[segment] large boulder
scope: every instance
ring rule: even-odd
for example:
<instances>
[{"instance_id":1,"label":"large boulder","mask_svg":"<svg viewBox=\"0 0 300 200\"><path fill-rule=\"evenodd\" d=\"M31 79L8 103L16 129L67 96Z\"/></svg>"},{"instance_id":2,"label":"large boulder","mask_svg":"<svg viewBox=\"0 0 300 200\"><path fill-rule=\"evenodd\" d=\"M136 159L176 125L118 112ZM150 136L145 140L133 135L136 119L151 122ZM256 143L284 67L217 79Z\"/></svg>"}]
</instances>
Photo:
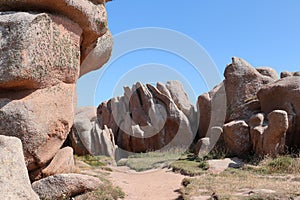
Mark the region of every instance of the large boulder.
<instances>
[{"instance_id":1,"label":"large boulder","mask_svg":"<svg viewBox=\"0 0 300 200\"><path fill-rule=\"evenodd\" d=\"M245 121L241 120L234 120L224 125L223 129L223 133L224 141L226 146L229 150L231 154L239 156L247 155L251 152L252 148L252 144L250 138L250 129L248 125Z\"/></svg>"},{"instance_id":2,"label":"large boulder","mask_svg":"<svg viewBox=\"0 0 300 200\"><path fill-rule=\"evenodd\" d=\"M58 200L69 199L72 197L91 191L97 190L103 183L98 178L85 175L77 174L57 174L59 175L50 176L35 182L32 185L33 190L38 194L41 199Z\"/></svg>"},{"instance_id":3,"label":"large boulder","mask_svg":"<svg viewBox=\"0 0 300 200\"><path fill-rule=\"evenodd\" d=\"M46 0L2 0L0 4L0 87L0 134L19 137L22 141L26 165L32 177L44 177L52 174L71 171L72 165L72 154L64 149L59 151L72 127L74 119L74 107L76 107L76 94L75 85L78 77L102 66L109 59L112 48L112 36L107 27L107 18L105 6L105 0L56 0L52 1ZM60 165L66 165L66 168L56 169Z\"/></svg>"},{"instance_id":4,"label":"large boulder","mask_svg":"<svg viewBox=\"0 0 300 200\"><path fill-rule=\"evenodd\" d=\"M170 96L179 109L189 118L195 117L194 114L195 112L194 107L189 100L189 98L185 91L185 90L181 82L179 81L173 80L175 81L168 81L165 85L169 92ZM161 82L160 84L162 84ZM158 90L158 87L157 88Z\"/></svg>"},{"instance_id":5,"label":"large boulder","mask_svg":"<svg viewBox=\"0 0 300 200\"><path fill-rule=\"evenodd\" d=\"M232 63L227 66L224 73L225 78L224 82L225 86L227 101L227 113L226 122L229 122L233 120L244 120L248 121L250 117L260 111L260 104L257 98L257 93L262 87L275 81L274 79L269 76L264 75L251 66L251 65L244 60L239 58L233 57L232 59Z\"/></svg>"},{"instance_id":6,"label":"large boulder","mask_svg":"<svg viewBox=\"0 0 300 200\"><path fill-rule=\"evenodd\" d=\"M105 1L71 0L34 0L0 0L0 11L34 11L43 12L56 13L60 15L65 16L77 23L83 30L81 48L82 62L88 54L94 48L98 38L105 34L107 30L107 15L105 7Z\"/></svg>"},{"instance_id":7,"label":"large boulder","mask_svg":"<svg viewBox=\"0 0 300 200\"><path fill-rule=\"evenodd\" d=\"M89 154L92 155L104 155L115 159L115 154L117 146L115 145L114 136L111 130L105 126L101 129L98 122L96 114L96 107L83 107L78 109L76 113L73 127L71 132L69 136L71 141L72 146L74 149L76 154L81 155Z\"/></svg>"},{"instance_id":8,"label":"large boulder","mask_svg":"<svg viewBox=\"0 0 300 200\"><path fill-rule=\"evenodd\" d=\"M288 116L286 111L279 110L275 110L268 114L268 119L267 126L264 120L264 115L260 113L255 115L251 117L249 122L251 139L253 145L253 149L256 155L268 155L275 156L281 153L284 153L285 142L286 132L288 128Z\"/></svg>"},{"instance_id":9,"label":"large boulder","mask_svg":"<svg viewBox=\"0 0 300 200\"><path fill-rule=\"evenodd\" d=\"M74 100L75 95L75 84L70 84L61 83L51 87L38 90L31 90L25 91L0 93L0 132L2 135L13 136L20 138L23 144L23 148L27 167L29 171L45 166L50 161L61 147L65 140L73 124L74 116L74 106L77 100Z\"/></svg>"},{"instance_id":10,"label":"large boulder","mask_svg":"<svg viewBox=\"0 0 300 200\"><path fill-rule=\"evenodd\" d=\"M114 98L99 105L97 113L98 120L101 128L104 129L105 125L109 128L111 128L115 138L116 143L121 149L132 152L145 152L151 150L158 150L164 148L169 148L180 147L185 148L189 146L193 140L194 135L191 129L190 122L185 114L181 111L172 98L171 91L160 83L158 84L157 88L149 84L145 85L141 83L137 83L132 88L124 87L124 96ZM188 108L184 110L188 111L191 107L182 99L177 99L177 104L184 108L185 103ZM173 93L174 95L176 93L174 88ZM177 81L175 84L179 84Z\"/></svg>"},{"instance_id":11,"label":"large boulder","mask_svg":"<svg viewBox=\"0 0 300 200\"><path fill-rule=\"evenodd\" d=\"M73 153L73 149L70 147L64 147L58 151L54 157L51 161L46 167L40 168L34 171L31 171L29 175L30 175L30 180L33 182L38 180L42 178L57 174L68 173L73 173L75 170L75 165Z\"/></svg>"},{"instance_id":12,"label":"large boulder","mask_svg":"<svg viewBox=\"0 0 300 200\"><path fill-rule=\"evenodd\" d=\"M98 38L96 44L94 45L92 50L84 52L86 53L85 58L82 60L80 68L80 76L81 76L89 72L97 69L104 65L109 59L111 55L113 44L113 38L111 32L108 30L105 34Z\"/></svg>"},{"instance_id":13,"label":"large boulder","mask_svg":"<svg viewBox=\"0 0 300 200\"><path fill-rule=\"evenodd\" d=\"M197 105L197 109L199 114L198 136L199 138L210 137L212 133L211 134L211 129L214 127L222 127L224 123L226 115L226 94L225 89L223 81L209 92L203 94L198 97Z\"/></svg>"},{"instance_id":14,"label":"large boulder","mask_svg":"<svg viewBox=\"0 0 300 200\"><path fill-rule=\"evenodd\" d=\"M22 150L22 143L18 138L5 136L0 135L0 184L1 190L0 195L0 199L29 200L39 200L38 195L32 190L26 167Z\"/></svg>"},{"instance_id":15,"label":"large boulder","mask_svg":"<svg viewBox=\"0 0 300 200\"><path fill-rule=\"evenodd\" d=\"M258 93L258 97L261 105L261 111L267 115L275 110L283 110L287 112L288 116L289 124L288 129L286 133L286 145L292 149L297 148L295 149L300 149L300 77L296 76L292 76L290 77L286 77L275 82L267 85L261 89Z\"/></svg>"},{"instance_id":16,"label":"large boulder","mask_svg":"<svg viewBox=\"0 0 300 200\"><path fill-rule=\"evenodd\" d=\"M15 90L34 89L49 87L62 82L69 83L75 83L79 75L80 65L80 38L82 31L78 25L67 18L49 14L41 13L9 12L4 12L0 14L0 58L0 89L11 89Z\"/></svg>"}]
</instances>

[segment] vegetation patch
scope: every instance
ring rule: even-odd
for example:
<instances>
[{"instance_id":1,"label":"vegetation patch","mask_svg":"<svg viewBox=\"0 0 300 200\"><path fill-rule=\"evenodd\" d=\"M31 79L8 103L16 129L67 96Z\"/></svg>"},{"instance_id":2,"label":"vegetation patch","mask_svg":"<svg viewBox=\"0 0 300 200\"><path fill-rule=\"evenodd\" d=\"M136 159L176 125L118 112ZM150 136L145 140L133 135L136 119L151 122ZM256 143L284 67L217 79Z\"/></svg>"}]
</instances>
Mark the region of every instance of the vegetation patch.
<instances>
[{"instance_id":1,"label":"vegetation patch","mask_svg":"<svg viewBox=\"0 0 300 200\"><path fill-rule=\"evenodd\" d=\"M116 200L125 198L125 193L118 187L114 187L110 182L109 184L105 184L95 191L89 192L83 195L77 200L87 200L85 199L92 200Z\"/></svg>"},{"instance_id":2,"label":"vegetation patch","mask_svg":"<svg viewBox=\"0 0 300 200\"><path fill-rule=\"evenodd\" d=\"M121 161L117 163L119 166L125 165L129 167L129 168L139 172L158 168L166 167L172 162L180 157L182 153L180 150L169 150L171 151L161 152L152 152L135 154L131 156L129 156L127 160L119 160Z\"/></svg>"},{"instance_id":3,"label":"vegetation patch","mask_svg":"<svg viewBox=\"0 0 300 200\"><path fill-rule=\"evenodd\" d=\"M113 171L109 168L108 164L111 164L112 160L111 158L104 156L96 156L86 155L84 156L75 156L75 159L78 160L82 161L91 166L87 168L84 166L79 167L78 172L79 173L96 177L100 179L103 183L101 187L98 190L89 192L80 196L81 197L76 197L77 200L87 200L85 199L94 200L113 200L122 199L125 197L125 193L121 190L121 188L114 186L108 178L109 172L104 172L107 171Z\"/></svg>"},{"instance_id":4,"label":"vegetation patch","mask_svg":"<svg viewBox=\"0 0 300 200\"><path fill-rule=\"evenodd\" d=\"M193 197L202 196L208 196L214 199L213 196L217 196L220 199L241 199L245 200L276 199L293 199L296 197L300 196L300 180L299 176L300 172L300 162L298 157L286 156L281 156L275 159L269 158L253 158L250 163L246 164L244 168L236 169L230 168L219 174L215 174L205 173L199 177L183 179L182 183L183 187L180 189L183 199L193 199ZM180 168L187 167L185 166Z\"/></svg>"},{"instance_id":5,"label":"vegetation patch","mask_svg":"<svg viewBox=\"0 0 300 200\"><path fill-rule=\"evenodd\" d=\"M82 161L90 165L91 166L97 167L102 166L107 166L107 164L111 164L112 163L112 159L108 157L104 156L90 156L92 155L77 156L75 154L75 159Z\"/></svg>"},{"instance_id":6,"label":"vegetation patch","mask_svg":"<svg viewBox=\"0 0 300 200\"><path fill-rule=\"evenodd\" d=\"M186 154L179 159L171 163L169 166L174 172L178 172L184 175L193 176L200 175L204 173L209 167L209 165L205 159L200 159L196 157L192 154Z\"/></svg>"}]
</instances>

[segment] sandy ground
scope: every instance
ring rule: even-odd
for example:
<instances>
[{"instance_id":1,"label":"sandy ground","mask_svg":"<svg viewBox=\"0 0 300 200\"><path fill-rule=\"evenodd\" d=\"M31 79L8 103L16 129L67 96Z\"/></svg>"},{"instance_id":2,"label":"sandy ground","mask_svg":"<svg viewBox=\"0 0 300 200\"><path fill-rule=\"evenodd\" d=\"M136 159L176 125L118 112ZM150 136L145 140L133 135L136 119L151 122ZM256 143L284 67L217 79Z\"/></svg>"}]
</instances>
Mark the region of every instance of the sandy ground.
<instances>
[{"instance_id":1,"label":"sandy ground","mask_svg":"<svg viewBox=\"0 0 300 200\"><path fill-rule=\"evenodd\" d=\"M181 181L185 177L179 174L176 174L167 169L160 169L143 172L137 172L130 170L126 167L112 167L113 171L110 175L110 178L114 185L119 186L126 194L125 200L179 200L180 195L178 191L181 186Z\"/></svg>"}]
</instances>

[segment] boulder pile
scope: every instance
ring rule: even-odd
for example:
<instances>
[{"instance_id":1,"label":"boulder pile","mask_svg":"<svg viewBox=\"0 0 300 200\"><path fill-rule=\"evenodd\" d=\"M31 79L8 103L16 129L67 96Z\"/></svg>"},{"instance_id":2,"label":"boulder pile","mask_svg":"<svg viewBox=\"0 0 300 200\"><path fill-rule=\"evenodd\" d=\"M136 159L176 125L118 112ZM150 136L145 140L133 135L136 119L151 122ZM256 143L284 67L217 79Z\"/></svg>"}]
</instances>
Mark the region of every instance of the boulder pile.
<instances>
[{"instance_id":1,"label":"boulder pile","mask_svg":"<svg viewBox=\"0 0 300 200\"><path fill-rule=\"evenodd\" d=\"M203 150L212 149L219 139L215 139L220 137L221 145L225 146L230 153L239 156L248 155L252 153L259 155L268 155L275 156L287 151L300 150L300 110L300 80L298 72L282 72L280 80L274 69L266 67L260 68L255 68L242 59L234 57L231 64L227 66L224 73L225 79L220 85L207 94L201 95L198 99L197 105L199 114L199 125L198 134L200 138L198 143L201 144L206 141L202 148ZM196 154L202 154L201 145L197 145ZM222 108L221 102L225 102ZM211 105L216 105L213 109ZM212 117L213 115L218 117Z\"/></svg>"}]
</instances>

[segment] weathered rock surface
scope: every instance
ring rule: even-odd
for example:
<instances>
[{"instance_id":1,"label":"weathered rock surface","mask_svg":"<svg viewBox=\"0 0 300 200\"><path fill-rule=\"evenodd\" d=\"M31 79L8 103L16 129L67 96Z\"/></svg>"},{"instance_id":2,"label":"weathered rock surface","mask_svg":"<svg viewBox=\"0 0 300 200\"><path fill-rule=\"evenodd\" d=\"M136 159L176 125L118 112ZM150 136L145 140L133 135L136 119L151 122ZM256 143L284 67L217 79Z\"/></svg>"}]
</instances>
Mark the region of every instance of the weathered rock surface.
<instances>
[{"instance_id":1,"label":"weathered rock surface","mask_svg":"<svg viewBox=\"0 0 300 200\"><path fill-rule=\"evenodd\" d=\"M298 72L291 72L283 71L285 72L281 72L280 77L282 78L294 76L300 76L300 71Z\"/></svg>"},{"instance_id":2,"label":"weathered rock surface","mask_svg":"<svg viewBox=\"0 0 300 200\"><path fill-rule=\"evenodd\" d=\"M64 148L59 150L49 164L44 167L40 168L36 170L30 171L29 175L31 182L37 181L38 180L52 175L66 173L73 173L75 170L75 163L73 155L73 149L70 147L66 147Z\"/></svg>"},{"instance_id":3,"label":"weathered rock surface","mask_svg":"<svg viewBox=\"0 0 300 200\"><path fill-rule=\"evenodd\" d=\"M258 155L268 155L275 156L281 153L284 153L284 148L285 142L286 132L288 128L288 116L286 112L281 110L275 110L268 114L268 125L264 125L264 118L263 114L258 114L252 117L249 122L251 139L253 146L254 152Z\"/></svg>"},{"instance_id":4,"label":"weathered rock surface","mask_svg":"<svg viewBox=\"0 0 300 200\"><path fill-rule=\"evenodd\" d=\"M268 114L275 110L285 110L288 114L289 126L286 135L286 140L285 144L289 147L299 149L300 147L300 77L296 76L290 76L292 77L287 77L279 80L273 83L267 85L258 92L258 96L261 106L261 111L266 114Z\"/></svg>"},{"instance_id":5,"label":"weathered rock surface","mask_svg":"<svg viewBox=\"0 0 300 200\"><path fill-rule=\"evenodd\" d=\"M56 0L52 1L46 0L2 0L0 4L0 84L0 134L19 137L22 141L26 164L30 174L34 178L47 176L57 173L70 172L72 167L72 152L65 149L59 151L72 127L74 119L74 107L76 107L76 96L75 85L78 77L102 66L109 59L112 48L112 37L107 28L107 19L105 7L105 1L97 0L90 1L86 0ZM89 53L93 56L88 57Z\"/></svg>"},{"instance_id":6,"label":"weathered rock surface","mask_svg":"<svg viewBox=\"0 0 300 200\"><path fill-rule=\"evenodd\" d=\"M215 174L218 174L224 171L229 168L240 168L244 166L244 165L243 161L235 157L233 158L228 158L222 159L216 160L218 159L212 160L207 160L209 167L208 171Z\"/></svg>"},{"instance_id":7,"label":"weathered rock surface","mask_svg":"<svg viewBox=\"0 0 300 200\"><path fill-rule=\"evenodd\" d=\"M98 38L105 34L107 30L107 16L104 2L93 2L86 0L50 0L2 0L0 3L0 11L33 11L44 12L57 13L63 16L65 16L77 23L83 29L81 49L82 61L94 47L96 43Z\"/></svg>"},{"instance_id":8,"label":"weathered rock surface","mask_svg":"<svg viewBox=\"0 0 300 200\"><path fill-rule=\"evenodd\" d=\"M228 123L224 125L223 130L223 136L226 147L230 150L230 154L231 153L238 156L245 155L246 153L246 155L250 153L252 149L252 144L250 138L250 130L248 125L245 121L241 120L236 121L236 120Z\"/></svg>"},{"instance_id":9,"label":"weathered rock surface","mask_svg":"<svg viewBox=\"0 0 300 200\"><path fill-rule=\"evenodd\" d=\"M114 140L114 135L111 130L106 127L105 125L103 129L100 129L96 114L96 107L83 107L78 109L76 114L73 127L71 132L69 136L71 140L72 146L74 149L76 154L81 155L89 154L94 155L103 155L115 158L116 149L117 147Z\"/></svg>"},{"instance_id":10,"label":"weathered rock surface","mask_svg":"<svg viewBox=\"0 0 300 200\"><path fill-rule=\"evenodd\" d=\"M186 116L190 116L194 110L193 106L190 102L188 96L185 91L181 82L174 80L176 81L168 81L165 85L169 92L171 96L170 96L173 100L174 102L177 106Z\"/></svg>"},{"instance_id":11,"label":"weathered rock surface","mask_svg":"<svg viewBox=\"0 0 300 200\"><path fill-rule=\"evenodd\" d=\"M212 90L208 93L201 94L198 98L197 104L197 108L199 115L199 123L198 134L199 138L207 137L211 137L212 133L211 132L211 128L214 127L222 127L224 123L226 115L226 94L224 84L223 82L217 86Z\"/></svg>"},{"instance_id":12,"label":"weathered rock surface","mask_svg":"<svg viewBox=\"0 0 300 200\"><path fill-rule=\"evenodd\" d=\"M74 102L75 84L69 84L61 83L51 87L38 90L34 90L0 93L0 132L2 135L13 136L20 138L23 144L25 159L28 170L33 170L43 166L51 160L60 148L65 140L73 124L74 116L74 107L76 100Z\"/></svg>"},{"instance_id":13,"label":"weathered rock surface","mask_svg":"<svg viewBox=\"0 0 300 200\"><path fill-rule=\"evenodd\" d=\"M159 82L157 88L149 84L145 85L137 82L132 88L126 87L124 89L124 96L111 99L107 102L103 102L98 108L97 113L98 120L102 130L105 124L109 128L111 128L115 138L116 143L121 149L132 152L145 152L151 150L156 150L164 148L185 147L190 145L194 136L192 132L190 123L187 117L178 107L171 97L172 96L170 90ZM177 99L178 105L187 106L186 104L185 93L177 96L185 99ZM173 89L173 94L181 92L181 91ZM175 85L180 83L176 82ZM188 111L188 108L184 111Z\"/></svg>"},{"instance_id":14,"label":"weathered rock surface","mask_svg":"<svg viewBox=\"0 0 300 200\"><path fill-rule=\"evenodd\" d=\"M38 194L41 199L45 199L58 200L68 199L77 195L82 194L89 191L97 190L103 183L97 178L85 175L75 174L60 174L58 175L50 176L48 177L35 182L32 185L33 190Z\"/></svg>"},{"instance_id":15,"label":"weathered rock surface","mask_svg":"<svg viewBox=\"0 0 300 200\"><path fill-rule=\"evenodd\" d=\"M104 65L109 59L111 55L113 44L113 40L112 35L109 30L106 33L99 38L98 39L92 50L88 51L85 52L86 56L83 57L85 57L82 61L80 68L80 76L81 76L89 72L97 69Z\"/></svg>"},{"instance_id":16,"label":"weathered rock surface","mask_svg":"<svg viewBox=\"0 0 300 200\"><path fill-rule=\"evenodd\" d=\"M263 86L271 83L275 81L273 78L261 74L247 62L239 58L233 57L232 59L232 63L227 66L224 73L225 78L224 82L225 86L227 101L227 113L226 122L229 122L233 120L247 120L254 114L258 113L260 110L260 105L257 99L257 93Z\"/></svg>"},{"instance_id":17,"label":"weathered rock surface","mask_svg":"<svg viewBox=\"0 0 300 200\"><path fill-rule=\"evenodd\" d=\"M239 58L234 57L231 64L226 67L224 74L225 78L224 83L225 87L227 104L225 125L220 125L221 121L215 120L216 116L212 116L213 111L224 108L224 106L217 106L214 110L211 106L216 94L218 93L221 87L220 85L215 88L210 92L199 96L197 104L199 114L200 112L198 134L200 139L194 151L200 156L203 152L210 151L213 143L211 138L215 138L211 131L219 133L214 127L223 126L223 131L220 138L225 143L219 142L233 154L240 156L248 154L252 151L259 155L268 155L275 156L285 151L284 147L288 147L289 150L300 150L300 83L299 72L282 72L279 80L276 71L268 67L253 68L249 63ZM212 120L218 121L216 126ZM266 120L264 116L268 116Z\"/></svg>"},{"instance_id":18,"label":"weathered rock surface","mask_svg":"<svg viewBox=\"0 0 300 200\"><path fill-rule=\"evenodd\" d=\"M75 168L73 153L73 149L70 147L66 147L64 148L59 150L54 157L50 163L46 168L42 170L43 177L45 177L57 174L70 173L74 172Z\"/></svg>"},{"instance_id":19,"label":"weathered rock surface","mask_svg":"<svg viewBox=\"0 0 300 200\"><path fill-rule=\"evenodd\" d=\"M0 199L28 200L39 200L38 195L32 190L26 167L24 158L22 150L22 145L21 141L17 138L0 135L0 184Z\"/></svg>"},{"instance_id":20,"label":"weathered rock surface","mask_svg":"<svg viewBox=\"0 0 300 200\"><path fill-rule=\"evenodd\" d=\"M267 76L275 80L278 80L279 79L278 74L273 68L267 67L258 67L256 68L255 68L259 73L265 76Z\"/></svg>"},{"instance_id":21,"label":"weathered rock surface","mask_svg":"<svg viewBox=\"0 0 300 200\"><path fill-rule=\"evenodd\" d=\"M4 12L0 14L0 63L0 89L11 89L15 90L34 89L49 87L62 82L69 83L75 83L79 75L80 65L80 38L82 30L77 24L64 17L44 13L36 14L21 12Z\"/></svg>"},{"instance_id":22,"label":"weathered rock surface","mask_svg":"<svg viewBox=\"0 0 300 200\"><path fill-rule=\"evenodd\" d=\"M107 27L107 17L105 7L105 0L52 0L1 0L0 5L0 113L0 134L19 138L22 142L26 167L33 180L59 173L68 173L74 170L73 150L69 147L60 149L72 127L74 119L74 109L76 105L76 92L75 85L78 77L100 67L109 59L112 48L112 36ZM53 176L34 183L35 187L42 199L64 199L97 188L102 182L95 178L69 174ZM21 168L20 172L13 172L20 175L20 180L6 180L10 183L16 182L17 187L9 183L7 187L13 188L14 194L6 193L6 186L0 195L5 195L2 199L38 199L34 192L30 193L30 187L27 172L23 173ZM5 170L5 164L15 163L14 155L0 163L0 171ZM112 133L107 129L103 141L107 142ZM24 187L18 186L23 181ZM2 171L0 180L2 184ZM13 175L7 174L6 178ZM11 149L3 149L4 152ZM18 161L20 156L16 155Z\"/></svg>"},{"instance_id":23,"label":"weathered rock surface","mask_svg":"<svg viewBox=\"0 0 300 200\"><path fill-rule=\"evenodd\" d=\"M205 156L211 152L214 148L219 149L217 148L223 148L224 146L223 132L223 128L219 127L212 127L209 132L211 133L207 136L209 137L200 138L196 144L194 148L194 154L199 157L201 158ZM218 151L220 150L216 150Z\"/></svg>"},{"instance_id":24,"label":"weathered rock surface","mask_svg":"<svg viewBox=\"0 0 300 200\"><path fill-rule=\"evenodd\" d=\"M178 109L182 111L187 117L190 122L191 129L193 133L197 131L198 125L197 119L198 120L197 112L196 112L194 107L189 100L189 98L181 82L179 81L174 80L172 81L167 81L165 87L168 91L170 95L170 99L171 97L176 105L177 105ZM157 88L159 91L159 83L157 83ZM160 85L163 85L161 82Z\"/></svg>"}]
</instances>

